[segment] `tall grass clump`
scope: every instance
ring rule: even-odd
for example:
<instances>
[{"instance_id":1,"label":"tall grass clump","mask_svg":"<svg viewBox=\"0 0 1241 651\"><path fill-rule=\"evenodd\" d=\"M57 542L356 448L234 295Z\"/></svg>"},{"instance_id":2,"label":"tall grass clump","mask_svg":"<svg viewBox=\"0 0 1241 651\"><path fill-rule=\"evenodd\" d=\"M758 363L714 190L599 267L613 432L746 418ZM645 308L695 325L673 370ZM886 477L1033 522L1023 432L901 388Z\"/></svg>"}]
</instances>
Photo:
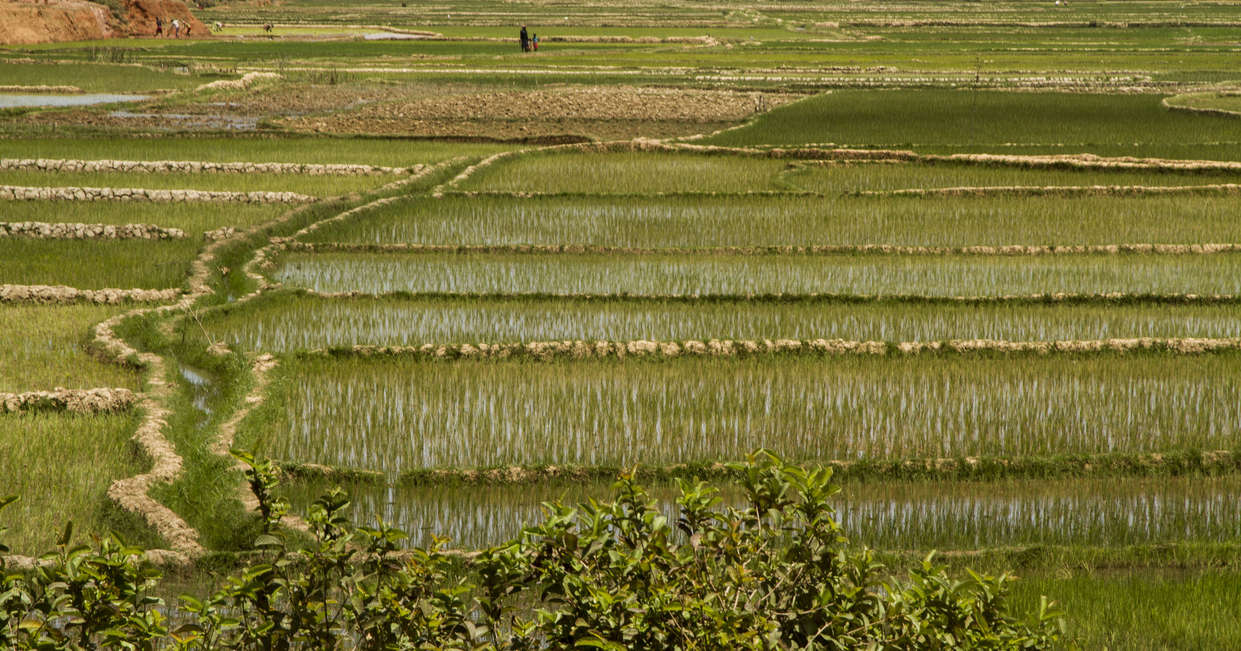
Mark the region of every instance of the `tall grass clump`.
<instances>
[{"instance_id":1,"label":"tall grass clump","mask_svg":"<svg viewBox=\"0 0 1241 651\"><path fill-rule=\"evenodd\" d=\"M726 296L773 294L921 295L926 296L999 296L1044 293L1241 294L1241 256L1092 255L1070 256L777 256L716 255L444 254L294 253L286 256L273 277L280 282L321 292L551 294L555 295Z\"/></svg>"},{"instance_id":2,"label":"tall grass clump","mask_svg":"<svg viewBox=\"0 0 1241 651\"><path fill-rule=\"evenodd\" d=\"M284 364L269 402L249 417L244 436L272 458L397 473L422 468L472 468L516 464L624 465L704 462L742 458L750 448L767 447L796 460L1033 455L1233 448L1237 445L1241 408L1236 355L1183 356L1142 354L1034 357L950 356L923 358L780 358L535 362L526 361L306 360Z\"/></svg>"}]
</instances>

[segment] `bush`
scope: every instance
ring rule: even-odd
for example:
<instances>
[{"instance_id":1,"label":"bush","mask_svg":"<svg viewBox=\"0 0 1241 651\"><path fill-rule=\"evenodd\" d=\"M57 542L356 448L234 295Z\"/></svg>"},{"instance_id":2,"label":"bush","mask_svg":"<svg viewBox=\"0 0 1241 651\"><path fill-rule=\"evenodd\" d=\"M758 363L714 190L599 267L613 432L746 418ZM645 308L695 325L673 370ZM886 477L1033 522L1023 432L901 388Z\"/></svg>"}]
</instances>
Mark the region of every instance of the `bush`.
<instances>
[{"instance_id":1,"label":"bush","mask_svg":"<svg viewBox=\"0 0 1241 651\"><path fill-rule=\"evenodd\" d=\"M617 482L615 501L568 507L550 504L546 520L508 544L473 554L447 551L441 542L433 549L400 551L401 531L350 526L344 514L349 501L338 489L319 499L309 512L310 542L293 545L278 526L287 507L271 496L277 474L273 464L240 455L250 466L247 475L262 503L263 534L256 541L256 557L206 601L182 597L181 625L171 630L149 593L158 576L139 562L140 552L113 539L97 541L94 548L62 549L44 558L46 566L27 574L8 573L0 590L0 647L9 648L111 644L123 640L131 648L352 648L375 649L440 648L788 648L1029 649L1050 647L1061 635L1062 619L1047 603L1024 621L1008 611L1005 599L1009 578L977 575L952 580L928 558L903 583L888 582L869 550L853 547L843 535L828 500L837 492L828 469L803 470L764 453L738 468L748 500L744 509L721 507L713 489L702 483L682 483L678 517L672 521L628 475Z\"/></svg>"}]
</instances>

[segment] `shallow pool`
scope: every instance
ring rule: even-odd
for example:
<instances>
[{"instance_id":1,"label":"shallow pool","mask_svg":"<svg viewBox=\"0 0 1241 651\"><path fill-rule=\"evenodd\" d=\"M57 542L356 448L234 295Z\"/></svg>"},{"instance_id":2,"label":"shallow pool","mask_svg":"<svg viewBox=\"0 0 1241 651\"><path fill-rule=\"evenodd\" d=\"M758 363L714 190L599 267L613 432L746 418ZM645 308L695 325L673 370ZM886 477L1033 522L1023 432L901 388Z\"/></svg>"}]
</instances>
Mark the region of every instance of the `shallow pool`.
<instances>
[{"instance_id":1,"label":"shallow pool","mask_svg":"<svg viewBox=\"0 0 1241 651\"><path fill-rule=\"evenodd\" d=\"M50 94L0 94L0 108L30 107L43 106L55 107L70 106L78 106L122 102L129 102L145 100L151 96L141 95L113 94L98 93L92 94L58 95Z\"/></svg>"}]
</instances>

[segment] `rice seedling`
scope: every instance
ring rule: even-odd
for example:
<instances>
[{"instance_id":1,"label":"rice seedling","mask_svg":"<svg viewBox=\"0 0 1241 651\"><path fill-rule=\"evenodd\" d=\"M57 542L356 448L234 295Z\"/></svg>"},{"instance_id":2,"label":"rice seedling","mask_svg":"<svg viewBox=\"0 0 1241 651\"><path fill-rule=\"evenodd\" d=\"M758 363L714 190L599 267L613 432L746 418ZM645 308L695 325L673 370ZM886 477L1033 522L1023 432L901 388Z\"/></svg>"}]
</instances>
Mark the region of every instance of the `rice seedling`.
<instances>
[{"instance_id":1,"label":"rice seedling","mask_svg":"<svg viewBox=\"0 0 1241 651\"><path fill-rule=\"evenodd\" d=\"M282 283L321 292L543 294L565 295L714 296L837 294L860 295L999 296L1042 293L1241 294L1241 257L1230 255L1191 256L1105 255L1022 257L1004 256L797 256L509 254L418 254L292 253L272 275Z\"/></svg>"},{"instance_id":2,"label":"rice seedling","mask_svg":"<svg viewBox=\"0 0 1241 651\"><path fill-rule=\"evenodd\" d=\"M1068 636L1082 648L1129 650L1159 649L1193 651L1204 649L1229 649L1241 635L1241 591L1236 590L1241 574L1235 567L1198 569L1086 570L1077 569L1021 572L1022 579L1013 585L1010 598L1013 604L1025 607L1037 606L1042 595L1053 595L1068 614Z\"/></svg>"},{"instance_id":3,"label":"rice seedling","mask_svg":"<svg viewBox=\"0 0 1241 651\"><path fill-rule=\"evenodd\" d=\"M722 133L706 141L716 145L831 143L887 146L986 145L1010 143L1074 145L1088 152L1095 144L1161 144L1237 142L1235 122L1225 117L1171 112L1161 106L1157 95L1010 93L994 91L925 90L880 91L848 90L822 95L777 109L752 121L747 127Z\"/></svg>"},{"instance_id":4,"label":"rice seedling","mask_svg":"<svg viewBox=\"0 0 1241 651\"><path fill-rule=\"evenodd\" d=\"M1142 478L960 482L889 482L846 484L836 501L837 517L852 540L883 550L950 550L1032 545L1117 546L1183 542L1227 542L1241 534L1241 499L1235 495L1241 483L1237 478L1181 478L1155 480ZM372 526L381 520L411 534L410 545L429 545L432 535L449 538L454 545L472 549L494 545L516 537L522 527L541 521L543 503L556 502L573 505L610 497L610 482L557 482L516 486L491 484L436 486L405 486L393 484L345 484L353 505L350 515L357 525ZM326 482L299 482L284 489L296 508L303 510L326 488ZM679 516L674 500L679 493L676 484L658 483L650 488L672 520ZM741 493L734 485L719 485L724 502L741 508Z\"/></svg>"},{"instance_id":5,"label":"rice seedling","mask_svg":"<svg viewBox=\"0 0 1241 651\"><path fill-rule=\"evenodd\" d=\"M178 287L184 282L189 266L202 244L198 239L160 240L37 240L12 238L0 240L0 276L5 283L24 284L65 285L82 289L121 288L161 288Z\"/></svg>"},{"instance_id":6,"label":"rice seedling","mask_svg":"<svg viewBox=\"0 0 1241 651\"><path fill-rule=\"evenodd\" d=\"M696 193L777 190L776 176L787 164L778 160L699 156L691 154L641 153L622 153L603 155L577 152L534 156L503 161L476 173L461 187L473 190L515 192L612 194L638 194L668 192L692 192Z\"/></svg>"},{"instance_id":7,"label":"rice seedling","mask_svg":"<svg viewBox=\"0 0 1241 651\"><path fill-rule=\"evenodd\" d=\"M166 189L187 189L244 192L264 191L269 192L294 192L316 196L333 196L377 187L398 178L385 175L324 175L320 176L272 174L198 173L179 173L157 174L142 172L48 172L17 170L0 170L0 185L47 187L100 187Z\"/></svg>"},{"instance_id":8,"label":"rice seedling","mask_svg":"<svg viewBox=\"0 0 1241 651\"><path fill-rule=\"evenodd\" d=\"M327 164L365 164L400 167L432 163L462 155L486 155L510 149L511 145L484 143L458 143L442 141L415 141L404 139L358 138L323 138L284 136L278 138L231 135L227 137L166 136L158 138L130 138L111 136L79 137L32 137L27 135L0 139L0 158L23 158L149 160L181 160L223 162L273 162Z\"/></svg>"},{"instance_id":9,"label":"rice seedling","mask_svg":"<svg viewBox=\"0 0 1241 651\"><path fill-rule=\"evenodd\" d=\"M21 499L3 511L4 525L9 528L4 541L17 553L36 555L53 549L58 536L71 520L74 525L74 543L81 543L90 534L105 534L122 524L123 518L114 511L105 494L111 481L139 472L143 465L128 440L138 422L135 414L87 415L37 414L0 416L0 476L5 477L3 493L19 495Z\"/></svg>"},{"instance_id":10,"label":"rice seedling","mask_svg":"<svg viewBox=\"0 0 1241 651\"><path fill-rule=\"evenodd\" d=\"M524 244L582 244L623 247L678 247L816 245L978 246L1150 243L1241 242L1241 225L1234 217L1235 199L1224 197L1052 197L891 198L740 197L725 199L703 197L518 199L485 197L404 200L320 229L306 239L317 242L495 245Z\"/></svg>"},{"instance_id":11,"label":"rice seedling","mask_svg":"<svg viewBox=\"0 0 1241 651\"><path fill-rule=\"evenodd\" d=\"M284 364L269 402L246 422L245 439L274 459L395 472L424 468L554 464L605 465L687 463L743 458L750 450L765 446L793 460L926 457L979 455L1008 456L1235 448L1241 419L1241 391L1235 354L1185 356L1144 354L1128 355L1022 357L1021 364L1001 356L910 358L684 358L670 361L448 362L401 359L303 360Z\"/></svg>"},{"instance_id":12,"label":"rice seedling","mask_svg":"<svg viewBox=\"0 0 1241 651\"><path fill-rule=\"evenodd\" d=\"M903 164L818 165L795 166L780 178L793 189L827 194L908 189L1002 186L1021 187L1116 185L1123 186L1178 186L1236 182L1241 176L1235 172L1183 173L1155 171L1028 169L975 165Z\"/></svg>"},{"instance_id":13,"label":"rice seedling","mask_svg":"<svg viewBox=\"0 0 1241 651\"><path fill-rule=\"evenodd\" d=\"M2 305L0 309L0 332L5 332L4 343L0 347L0 392L19 392L51 389L58 387L77 389L104 387L139 388L139 376L133 370L101 361L88 354L89 327L129 308L122 306L68 305L60 306L24 305Z\"/></svg>"},{"instance_id":14,"label":"rice seedling","mask_svg":"<svg viewBox=\"0 0 1241 651\"><path fill-rule=\"evenodd\" d=\"M938 341L957 338L1019 341L1157 337L1241 338L1241 309L1234 305L1080 304L919 305L884 303L851 304L827 301L758 303L741 299L691 303L681 301L536 299L373 298L335 299L284 294L268 297L236 309L224 308L204 320L210 336L240 350L285 352L356 345L417 345L425 343L496 343L564 340L811 339L815 338L892 341Z\"/></svg>"},{"instance_id":15,"label":"rice seedling","mask_svg":"<svg viewBox=\"0 0 1241 651\"><path fill-rule=\"evenodd\" d=\"M76 201L0 201L0 221L13 222L83 223L120 225L134 223L154 224L166 228L178 228L186 232L187 238L198 240L203 232L231 225L240 229L270 221L289 209L288 205L256 204L179 203L154 203L107 201L94 202Z\"/></svg>"}]
</instances>

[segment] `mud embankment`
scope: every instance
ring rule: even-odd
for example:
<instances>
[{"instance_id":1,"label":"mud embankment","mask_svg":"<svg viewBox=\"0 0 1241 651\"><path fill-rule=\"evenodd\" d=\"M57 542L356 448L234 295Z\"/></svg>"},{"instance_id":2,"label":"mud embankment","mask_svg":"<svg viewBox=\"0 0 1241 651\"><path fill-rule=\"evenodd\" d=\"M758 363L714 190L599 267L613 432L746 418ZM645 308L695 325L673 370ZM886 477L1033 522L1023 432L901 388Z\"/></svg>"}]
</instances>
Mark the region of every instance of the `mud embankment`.
<instances>
[{"instance_id":1,"label":"mud embankment","mask_svg":"<svg viewBox=\"0 0 1241 651\"><path fill-rule=\"evenodd\" d=\"M39 222L0 222L0 238L55 239L109 240L114 239L134 239L151 240L184 239L186 235L183 230L175 228L166 228L151 224L118 224L55 223Z\"/></svg>"}]
</instances>

